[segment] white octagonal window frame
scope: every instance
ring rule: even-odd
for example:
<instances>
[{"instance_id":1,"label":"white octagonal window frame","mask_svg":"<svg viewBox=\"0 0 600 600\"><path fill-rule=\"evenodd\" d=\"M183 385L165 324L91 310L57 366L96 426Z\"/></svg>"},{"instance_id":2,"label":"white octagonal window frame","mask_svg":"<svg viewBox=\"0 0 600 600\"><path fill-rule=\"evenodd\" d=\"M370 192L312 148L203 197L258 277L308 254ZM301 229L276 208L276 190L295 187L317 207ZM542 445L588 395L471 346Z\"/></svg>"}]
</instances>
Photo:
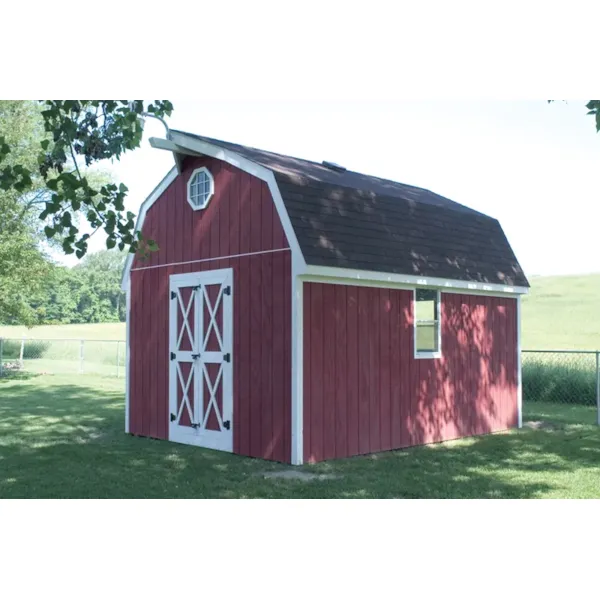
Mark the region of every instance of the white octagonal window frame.
<instances>
[{"instance_id":1,"label":"white octagonal window frame","mask_svg":"<svg viewBox=\"0 0 600 600\"><path fill-rule=\"evenodd\" d=\"M201 167L194 170L189 177L187 184L187 200L193 210L202 210L207 207L214 193L214 180L212 175L207 167ZM202 180L197 182L195 180L202 177ZM202 201L198 203L198 198Z\"/></svg>"}]
</instances>

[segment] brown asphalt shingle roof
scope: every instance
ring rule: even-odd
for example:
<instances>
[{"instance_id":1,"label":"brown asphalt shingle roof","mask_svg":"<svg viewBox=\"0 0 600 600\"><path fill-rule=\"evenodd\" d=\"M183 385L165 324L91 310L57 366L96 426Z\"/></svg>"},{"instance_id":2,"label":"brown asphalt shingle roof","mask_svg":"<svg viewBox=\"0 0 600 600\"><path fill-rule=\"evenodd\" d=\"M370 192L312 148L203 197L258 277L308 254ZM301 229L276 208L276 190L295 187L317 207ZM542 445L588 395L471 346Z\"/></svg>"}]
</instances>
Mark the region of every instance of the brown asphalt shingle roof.
<instances>
[{"instance_id":1,"label":"brown asphalt shingle roof","mask_svg":"<svg viewBox=\"0 0 600 600\"><path fill-rule=\"evenodd\" d=\"M273 171L301 249L307 264L369 270L373 271L528 287L528 282L498 221L472 209L424 189L350 171L338 172L315 162L286 156L184 132L178 132L235 152Z\"/></svg>"}]
</instances>

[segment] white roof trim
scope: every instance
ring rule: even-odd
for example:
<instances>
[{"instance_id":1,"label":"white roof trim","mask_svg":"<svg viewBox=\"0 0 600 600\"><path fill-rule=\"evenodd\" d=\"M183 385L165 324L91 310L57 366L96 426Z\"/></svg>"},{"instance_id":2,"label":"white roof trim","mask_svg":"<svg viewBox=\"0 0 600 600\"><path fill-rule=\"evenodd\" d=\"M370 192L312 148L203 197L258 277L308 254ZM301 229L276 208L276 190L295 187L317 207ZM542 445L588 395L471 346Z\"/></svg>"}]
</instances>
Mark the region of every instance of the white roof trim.
<instances>
[{"instance_id":1,"label":"white roof trim","mask_svg":"<svg viewBox=\"0 0 600 600\"><path fill-rule=\"evenodd\" d=\"M520 295L528 293L528 287L512 286L507 286L500 284L482 283L459 280L380 272L333 267L308 265L303 273L298 273L306 280L312 280L317 279L324 282L343 282L349 285L361 285L375 284L379 287L385 285L394 286L421 287L431 287L447 291L460 290L466 293L476 293L484 295Z\"/></svg>"},{"instance_id":2,"label":"white roof trim","mask_svg":"<svg viewBox=\"0 0 600 600\"><path fill-rule=\"evenodd\" d=\"M307 265L303 255L272 171L232 151L182 133L169 132L169 139L151 138L150 143L155 148L173 152L177 163L182 155L201 156L210 156L228 163L264 181L268 184L278 214L290 245L294 272L301 277L315 277L333 282L342 280L346 283L372 282L380 284L434 287L450 291L455 290L488 295L520 295L529 293L527 287L430 277L351 269L347 268ZM175 166L142 205L136 225L136 231L141 229L147 211L157 199L177 176L178 170ZM123 276L121 287L125 290L134 256L129 254Z\"/></svg>"},{"instance_id":3,"label":"white roof trim","mask_svg":"<svg viewBox=\"0 0 600 600\"><path fill-rule=\"evenodd\" d=\"M135 231L141 230L146 214L149 209L177 176L180 168L180 159L181 155L200 156L210 156L228 163L266 182L271 193L279 217L286 235L292 254L292 261L298 269L304 270L306 265L288 214L272 171L247 159L236 153L180 133L169 132L169 139L153 138L149 140L152 147L173 152L177 166L173 168L141 206L136 225ZM129 279L134 256L130 254L127 259L122 278L121 287L125 290Z\"/></svg>"},{"instance_id":4,"label":"white roof trim","mask_svg":"<svg viewBox=\"0 0 600 600\"><path fill-rule=\"evenodd\" d=\"M178 171L177 167L173 167L169 172L141 205L136 222L135 228L135 232L141 230L146 214L149 209L164 192L175 179L178 175ZM130 252L127 257L121 280L121 289L125 291L128 289L130 273L134 257Z\"/></svg>"},{"instance_id":5,"label":"white roof trim","mask_svg":"<svg viewBox=\"0 0 600 600\"><path fill-rule=\"evenodd\" d=\"M223 148L217 145L206 142L184 134L170 131L169 140L175 145L174 152L179 154L200 155L210 156L228 163L266 182L268 186L285 233L292 253L292 261L301 269L305 268L306 264L279 189L272 171L232 151Z\"/></svg>"}]
</instances>

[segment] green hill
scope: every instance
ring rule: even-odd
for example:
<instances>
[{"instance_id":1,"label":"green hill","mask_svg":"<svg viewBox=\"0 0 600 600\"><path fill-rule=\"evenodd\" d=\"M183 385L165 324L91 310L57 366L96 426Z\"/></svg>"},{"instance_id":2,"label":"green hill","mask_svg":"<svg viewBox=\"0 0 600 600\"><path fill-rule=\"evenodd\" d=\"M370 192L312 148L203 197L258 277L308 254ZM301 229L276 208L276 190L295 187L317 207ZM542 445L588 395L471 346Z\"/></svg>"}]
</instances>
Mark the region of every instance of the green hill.
<instances>
[{"instance_id":1,"label":"green hill","mask_svg":"<svg viewBox=\"0 0 600 600\"><path fill-rule=\"evenodd\" d=\"M530 277L531 291L522 301L522 349L557 349L600 350L600 274L542 277Z\"/></svg>"}]
</instances>

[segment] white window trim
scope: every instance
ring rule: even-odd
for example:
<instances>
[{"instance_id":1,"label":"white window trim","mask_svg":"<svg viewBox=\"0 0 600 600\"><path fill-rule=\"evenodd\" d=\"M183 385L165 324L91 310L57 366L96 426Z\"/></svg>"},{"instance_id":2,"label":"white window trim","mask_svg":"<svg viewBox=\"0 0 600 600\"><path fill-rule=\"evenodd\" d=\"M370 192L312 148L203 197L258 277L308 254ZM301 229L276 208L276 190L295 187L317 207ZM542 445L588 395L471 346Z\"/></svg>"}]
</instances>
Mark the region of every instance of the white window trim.
<instances>
[{"instance_id":1,"label":"white window trim","mask_svg":"<svg viewBox=\"0 0 600 600\"><path fill-rule=\"evenodd\" d=\"M189 177L187 183L187 199L188 203L194 211L202 210L206 209L212 198L214 194L214 179L210 171L207 167L203 166L194 170ZM191 183L196 176L202 172L206 174L210 183L210 187L209 194L207 198L205 203L201 206L197 206L192 203L191 196Z\"/></svg>"},{"instance_id":2,"label":"white window trim","mask_svg":"<svg viewBox=\"0 0 600 600\"><path fill-rule=\"evenodd\" d=\"M438 350L433 352L429 351L417 351L417 335L416 300L416 294L419 289L431 289L419 287L413 289L413 304L412 308L413 316L413 339L414 359L437 359L442 357L442 337L441 333L442 329L442 317L441 294L441 290L435 290L437 297L437 312L438 316L437 339L437 346Z\"/></svg>"}]
</instances>

